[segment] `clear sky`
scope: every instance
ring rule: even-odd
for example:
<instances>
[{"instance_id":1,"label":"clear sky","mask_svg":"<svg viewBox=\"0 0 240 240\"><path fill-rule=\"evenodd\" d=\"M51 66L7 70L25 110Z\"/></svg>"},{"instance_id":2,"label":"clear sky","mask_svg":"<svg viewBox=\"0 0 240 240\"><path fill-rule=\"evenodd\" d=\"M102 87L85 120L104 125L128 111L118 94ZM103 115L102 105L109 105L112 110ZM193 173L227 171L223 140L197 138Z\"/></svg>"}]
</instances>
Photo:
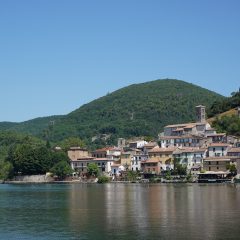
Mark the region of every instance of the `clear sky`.
<instances>
[{"instance_id":1,"label":"clear sky","mask_svg":"<svg viewBox=\"0 0 240 240\"><path fill-rule=\"evenodd\" d=\"M43 0L36 1L28 0L0 0L0 121L22 121L37 117L68 113L85 103L125 86L132 84L163 78L176 78L199 85L227 96L240 87L240 0L117 0Z\"/></svg>"}]
</instances>

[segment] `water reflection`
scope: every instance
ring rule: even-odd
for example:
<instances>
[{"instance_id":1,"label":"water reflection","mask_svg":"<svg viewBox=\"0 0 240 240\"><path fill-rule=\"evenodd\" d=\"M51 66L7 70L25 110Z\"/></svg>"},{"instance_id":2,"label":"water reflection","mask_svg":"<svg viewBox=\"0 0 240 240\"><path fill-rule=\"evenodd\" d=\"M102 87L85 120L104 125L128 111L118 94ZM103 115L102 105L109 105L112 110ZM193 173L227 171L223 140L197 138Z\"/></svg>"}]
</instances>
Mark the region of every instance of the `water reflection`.
<instances>
[{"instance_id":1,"label":"water reflection","mask_svg":"<svg viewBox=\"0 0 240 240\"><path fill-rule=\"evenodd\" d=\"M0 185L0 239L107 239L111 238L120 239L237 239L240 233L239 225L240 221L240 186L224 184L220 185L176 184L159 184L151 185L129 184L114 184L96 185L68 184L64 185Z\"/></svg>"}]
</instances>

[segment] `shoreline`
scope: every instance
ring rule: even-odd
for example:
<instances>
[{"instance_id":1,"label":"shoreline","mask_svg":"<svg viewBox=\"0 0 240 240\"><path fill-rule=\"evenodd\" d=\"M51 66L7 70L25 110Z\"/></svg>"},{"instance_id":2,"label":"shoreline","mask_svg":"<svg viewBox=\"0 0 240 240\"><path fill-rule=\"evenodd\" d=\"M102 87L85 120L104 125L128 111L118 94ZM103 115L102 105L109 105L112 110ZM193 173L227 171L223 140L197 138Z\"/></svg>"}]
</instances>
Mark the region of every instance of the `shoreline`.
<instances>
[{"instance_id":1,"label":"shoreline","mask_svg":"<svg viewBox=\"0 0 240 240\"><path fill-rule=\"evenodd\" d=\"M228 181L222 182L196 182L178 181L171 181L155 182L151 182L127 181L111 181L107 184L138 184L144 185L151 184L165 184L163 185L170 184L219 184L217 185L224 184L238 184L239 182ZM74 181L58 181L40 182L35 182L17 181L0 181L0 184L6 184L25 185L31 185L54 184L101 184L106 184L106 183L101 183L90 181L80 181L76 180Z\"/></svg>"}]
</instances>

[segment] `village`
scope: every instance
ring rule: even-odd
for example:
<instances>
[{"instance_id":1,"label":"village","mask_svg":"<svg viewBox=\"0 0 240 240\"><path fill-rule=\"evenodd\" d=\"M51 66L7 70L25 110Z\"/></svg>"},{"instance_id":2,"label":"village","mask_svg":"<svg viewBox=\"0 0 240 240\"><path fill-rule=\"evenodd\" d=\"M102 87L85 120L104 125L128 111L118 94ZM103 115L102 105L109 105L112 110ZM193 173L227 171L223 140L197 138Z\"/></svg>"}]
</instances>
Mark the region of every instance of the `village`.
<instances>
[{"instance_id":1,"label":"village","mask_svg":"<svg viewBox=\"0 0 240 240\"><path fill-rule=\"evenodd\" d=\"M75 178L82 179L86 176L87 168L90 163L95 163L98 167L100 174L109 177L113 181L123 180L127 172L137 172L138 180L145 181L152 179L157 178L164 182L179 181L176 179L190 179L194 182L221 182L232 181L233 177L237 180L240 173L240 140L235 136L230 136L223 133L217 133L206 120L206 110L205 106L200 105L196 107L196 121L189 123L169 125L164 127L164 132L158 134L158 141L152 141L148 142L142 139L134 141L128 141L122 138L118 138L118 146L113 146L107 147L90 152L86 149L77 146L69 148L68 155ZM176 174L177 166L181 170ZM240 118L240 107L237 112ZM182 168L186 171L181 173Z\"/></svg>"}]
</instances>

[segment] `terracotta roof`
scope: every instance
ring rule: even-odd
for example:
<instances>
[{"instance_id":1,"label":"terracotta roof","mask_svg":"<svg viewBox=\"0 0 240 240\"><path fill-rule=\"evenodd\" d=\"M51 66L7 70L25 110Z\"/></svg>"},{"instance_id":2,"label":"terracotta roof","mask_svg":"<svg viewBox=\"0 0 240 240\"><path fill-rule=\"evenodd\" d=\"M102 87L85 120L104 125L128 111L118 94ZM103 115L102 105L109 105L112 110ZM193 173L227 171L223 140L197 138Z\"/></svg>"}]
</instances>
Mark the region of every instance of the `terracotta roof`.
<instances>
[{"instance_id":1,"label":"terracotta roof","mask_svg":"<svg viewBox=\"0 0 240 240\"><path fill-rule=\"evenodd\" d=\"M223 133L218 133L220 134L212 134L206 136L208 137L221 136L225 136L227 134Z\"/></svg>"},{"instance_id":2,"label":"terracotta roof","mask_svg":"<svg viewBox=\"0 0 240 240\"><path fill-rule=\"evenodd\" d=\"M148 153L152 153L161 152L159 153L164 152L172 152L176 150L176 147L173 147L169 148L171 147L167 148L161 148L157 146L155 147L149 151L148 152Z\"/></svg>"},{"instance_id":3,"label":"terracotta roof","mask_svg":"<svg viewBox=\"0 0 240 240\"><path fill-rule=\"evenodd\" d=\"M183 135L181 136L163 136L159 137L160 141L162 138L162 140L167 139L182 139L191 138L195 138L202 139L203 137L195 135Z\"/></svg>"},{"instance_id":4,"label":"terracotta roof","mask_svg":"<svg viewBox=\"0 0 240 240\"><path fill-rule=\"evenodd\" d=\"M177 148L175 152L174 153L174 154L185 153L191 153L200 152L204 152L208 149L195 147L190 148L192 147L186 147L182 148Z\"/></svg>"},{"instance_id":5,"label":"terracotta roof","mask_svg":"<svg viewBox=\"0 0 240 240\"><path fill-rule=\"evenodd\" d=\"M207 146L210 147L222 147L227 146L225 147L231 146L227 143L211 143Z\"/></svg>"},{"instance_id":6,"label":"terracotta roof","mask_svg":"<svg viewBox=\"0 0 240 240\"><path fill-rule=\"evenodd\" d=\"M211 128L208 128L204 131L211 131L216 130L214 128L210 127Z\"/></svg>"},{"instance_id":7,"label":"terracotta roof","mask_svg":"<svg viewBox=\"0 0 240 240\"><path fill-rule=\"evenodd\" d=\"M180 124L168 125L163 128L171 128L180 127L184 127L188 125L192 124L194 123L182 123L184 124Z\"/></svg>"},{"instance_id":8,"label":"terracotta roof","mask_svg":"<svg viewBox=\"0 0 240 240\"><path fill-rule=\"evenodd\" d=\"M196 126L196 124L190 124L184 127L185 128L192 128Z\"/></svg>"},{"instance_id":9,"label":"terracotta roof","mask_svg":"<svg viewBox=\"0 0 240 240\"><path fill-rule=\"evenodd\" d=\"M94 158L93 161L114 161L112 159L104 158Z\"/></svg>"},{"instance_id":10,"label":"terracotta roof","mask_svg":"<svg viewBox=\"0 0 240 240\"><path fill-rule=\"evenodd\" d=\"M143 163L157 163L161 161L160 159L151 159L150 157L150 159L142 161L140 162Z\"/></svg>"},{"instance_id":11,"label":"terracotta roof","mask_svg":"<svg viewBox=\"0 0 240 240\"><path fill-rule=\"evenodd\" d=\"M173 132L179 131L183 131L185 129L181 128L175 128L177 129L173 130Z\"/></svg>"},{"instance_id":12,"label":"terracotta roof","mask_svg":"<svg viewBox=\"0 0 240 240\"><path fill-rule=\"evenodd\" d=\"M208 149L200 148L186 148L188 149L183 149L182 152L204 152Z\"/></svg>"},{"instance_id":13,"label":"terracotta roof","mask_svg":"<svg viewBox=\"0 0 240 240\"><path fill-rule=\"evenodd\" d=\"M145 148L153 147L157 146L157 143L155 142L150 142L144 145Z\"/></svg>"},{"instance_id":14,"label":"terracotta roof","mask_svg":"<svg viewBox=\"0 0 240 240\"><path fill-rule=\"evenodd\" d=\"M113 163L111 166L112 167L120 167L122 165L120 164Z\"/></svg>"},{"instance_id":15,"label":"terracotta roof","mask_svg":"<svg viewBox=\"0 0 240 240\"><path fill-rule=\"evenodd\" d=\"M223 156L219 157L209 157L202 159L205 161L230 161L231 159L231 157L227 156Z\"/></svg>"},{"instance_id":16,"label":"terracotta roof","mask_svg":"<svg viewBox=\"0 0 240 240\"><path fill-rule=\"evenodd\" d=\"M232 153L240 153L240 148L230 148L232 149L228 150L228 154L229 152Z\"/></svg>"}]
</instances>

